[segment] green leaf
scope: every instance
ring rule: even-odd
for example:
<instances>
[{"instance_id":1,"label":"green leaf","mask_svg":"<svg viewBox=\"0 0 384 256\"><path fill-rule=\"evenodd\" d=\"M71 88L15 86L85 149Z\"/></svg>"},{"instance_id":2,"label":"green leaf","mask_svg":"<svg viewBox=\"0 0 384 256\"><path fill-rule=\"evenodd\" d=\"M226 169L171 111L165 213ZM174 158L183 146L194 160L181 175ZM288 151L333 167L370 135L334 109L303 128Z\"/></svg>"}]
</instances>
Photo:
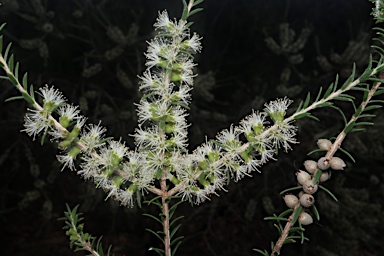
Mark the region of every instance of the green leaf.
<instances>
[{"instance_id":1,"label":"green leaf","mask_svg":"<svg viewBox=\"0 0 384 256\"><path fill-rule=\"evenodd\" d=\"M308 104L309 106L310 98L310 92L308 92L306 99L303 105L303 109L307 108Z\"/></svg>"},{"instance_id":2,"label":"green leaf","mask_svg":"<svg viewBox=\"0 0 384 256\"><path fill-rule=\"evenodd\" d=\"M299 112L302 108L303 101L302 100L299 104L299 105L296 110L295 113Z\"/></svg>"},{"instance_id":3,"label":"green leaf","mask_svg":"<svg viewBox=\"0 0 384 256\"><path fill-rule=\"evenodd\" d=\"M11 72L13 73L14 71L14 55L12 54L9 59L8 64L8 66Z\"/></svg>"},{"instance_id":4,"label":"green leaf","mask_svg":"<svg viewBox=\"0 0 384 256\"><path fill-rule=\"evenodd\" d=\"M296 222L302 210L302 206L301 205L297 207L295 211L292 219L292 225L291 223L292 227Z\"/></svg>"},{"instance_id":5,"label":"green leaf","mask_svg":"<svg viewBox=\"0 0 384 256\"><path fill-rule=\"evenodd\" d=\"M354 80L356 68L356 64L354 62L353 64L352 73L351 75L345 82L341 87L341 90L343 90L348 87L349 84Z\"/></svg>"},{"instance_id":6,"label":"green leaf","mask_svg":"<svg viewBox=\"0 0 384 256\"><path fill-rule=\"evenodd\" d=\"M11 97L5 100L5 102L13 101L14 100L21 100L19 99L23 100L25 98L22 96L13 96L15 97Z\"/></svg>"},{"instance_id":7,"label":"green leaf","mask_svg":"<svg viewBox=\"0 0 384 256\"><path fill-rule=\"evenodd\" d=\"M4 23L0 26L0 30L1 32L4 27L5 27L6 23ZM1 52L1 51L0 50L0 52Z\"/></svg>"},{"instance_id":8,"label":"green leaf","mask_svg":"<svg viewBox=\"0 0 384 256\"><path fill-rule=\"evenodd\" d=\"M382 106L380 105L369 105L371 106L367 106L363 111L367 111L375 109L382 108Z\"/></svg>"},{"instance_id":9,"label":"green leaf","mask_svg":"<svg viewBox=\"0 0 384 256\"><path fill-rule=\"evenodd\" d=\"M328 88L323 97L323 99L326 99L331 93L333 89L334 84L332 83Z\"/></svg>"},{"instance_id":10,"label":"green leaf","mask_svg":"<svg viewBox=\"0 0 384 256\"><path fill-rule=\"evenodd\" d=\"M178 224L172 231L170 235L170 239L172 239L172 238L181 226L181 224Z\"/></svg>"},{"instance_id":11,"label":"green leaf","mask_svg":"<svg viewBox=\"0 0 384 256\"><path fill-rule=\"evenodd\" d=\"M321 96L322 88L321 86L318 93L318 94L314 102L318 102Z\"/></svg>"},{"instance_id":12,"label":"green leaf","mask_svg":"<svg viewBox=\"0 0 384 256\"><path fill-rule=\"evenodd\" d=\"M139 208L142 208L141 199L141 193L138 189L136 192L136 200Z\"/></svg>"},{"instance_id":13,"label":"green leaf","mask_svg":"<svg viewBox=\"0 0 384 256\"><path fill-rule=\"evenodd\" d=\"M277 217L266 217L262 219L265 220L270 220L279 221L277 220L283 221L287 221L287 218Z\"/></svg>"},{"instance_id":14,"label":"green leaf","mask_svg":"<svg viewBox=\"0 0 384 256\"><path fill-rule=\"evenodd\" d=\"M18 82L15 76L11 73L7 73L7 75L8 77L15 86L19 83Z\"/></svg>"},{"instance_id":15,"label":"green leaf","mask_svg":"<svg viewBox=\"0 0 384 256\"><path fill-rule=\"evenodd\" d=\"M35 103L33 99L29 96L30 95L24 92L20 92L22 93L22 95L26 101L33 105Z\"/></svg>"},{"instance_id":16,"label":"green leaf","mask_svg":"<svg viewBox=\"0 0 384 256\"><path fill-rule=\"evenodd\" d=\"M339 150L345 154L355 163L356 161L355 160L349 152L344 149L340 147Z\"/></svg>"},{"instance_id":17,"label":"green leaf","mask_svg":"<svg viewBox=\"0 0 384 256\"><path fill-rule=\"evenodd\" d=\"M144 229L147 231L153 234L154 235L164 243L164 241L162 237L157 233L153 231L152 230L147 228L148 229Z\"/></svg>"},{"instance_id":18,"label":"green leaf","mask_svg":"<svg viewBox=\"0 0 384 256\"><path fill-rule=\"evenodd\" d=\"M196 0L193 4L193 6L195 6L203 2L205 0Z\"/></svg>"},{"instance_id":19,"label":"green leaf","mask_svg":"<svg viewBox=\"0 0 384 256\"><path fill-rule=\"evenodd\" d=\"M285 211L278 215L280 216L277 217L283 217L289 214L293 211L293 209L289 209Z\"/></svg>"},{"instance_id":20,"label":"green leaf","mask_svg":"<svg viewBox=\"0 0 384 256\"><path fill-rule=\"evenodd\" d=\"M4 57L3 56L5 63L7 60L8 56L12 43L13 42L9 43L7 47L5 52Z\"/></svg>"},{"instance_id":21,"label":"green leaf","mask_svg":"<svg viewBox=\"0 0 384 256\"><path fill-rule=\"evenodd\" d=\"M366 80L370 75L372 71L372 54L370 54L369 57L369 61L368 66L360 77L359 80L362 81Z\"/></svg>"},{"instance_id":22,"label":"green leaf","mask_svg":"<svg viewBox=\"0 0 384 256\"><path fill-rule=\"evenodd\" d=\"M280 192L280 195L284 194L291 191L299 189L302 189L302 186L298 186L290 188L284 190Z\"/></svg>"},{"instance_id":23,"label":"green leaf","mask_svg":"<svg viewBox=\"0 0 384 256\"><path fill-rule=\"evenodd\" d=\"M338 198L337 200L336 196L332 195L334 194L332 193L327 189L323 186L322 185L318 185L319 188L323 190L327 193L337 202L338 202Z\"/></svg>"},{"instance_id":24,"label":"green leaf","mask_svg":"<svg viewBox=\"0 0 384 256\"><path fill-rule=\"evenodd\" d=\"M180 216L176 218L170 223L169 227L171 228L173 225L175 223L179 220L183 218L184 218L184 216Z\"/></svg>"},{"instance_id":25,"label":"green leaf","mask_svg":"<svg viewBox=\"0 0 384 256\"><path fill-rule=\"evenodd\" d=\"M27 90L28 86L27 84L28 80L28 73L26 72L23 77L22 84L24 89Z\"/></svg>"},{"instance_id":26,"label":"green leaf","mask_svg":"<svg viewBox=\"0 0 384 256\"><path fill-rule=\"evenodd\" d=\"M339 111L339 112L341 115L343 119L345 126L347 123L347 119L342 110L338 107L334 105L331 105L333 106L329 106L332 108L338 111Z\"/></svg>"},{"instance_id":27,"label":"green leaf","mask_svg":"<svg viewBox=\"0 0 384 256\"><path fill-rule=\"evenodd\" d=\"M144 213L141 215L149 217L157 221L162 225L163 223L161 220L156 217L152 215L147 213Z\"/></svg>"},{"instance_id":28,"label":"green leaf","mask_svg":"<svg viewBox=\"0 0 384 256\"><path fill-rule=\"evenodd\" d=\"M318 222L319 220L320 222L320 216L318 211L314 203L312 206L312 208L313 212Z\"/></svg>"},{"instance_id":29,"label":"green leaf","mask_svg":"<svg viewBox=\"0 0 384 256\"><path fill-rule=\"evenodd\" d=\"M345 127L343 132L346 134L347 134L351 131L355 124L355 121L354 121L350 123Z\"/></svg>"},{"instance_id":30,"label":"green leaf","mask_svg":"<svg viewBox=\"0 0 384 256\"><path fill-rule=\"evenodd\" d=\"M318 170L317 170L313 179L313 184L314 186L317 182L318 183L319 180L321 175L322 175L322 171L320 169Z\"/></svg>"},{"instance_id":31,"label":"green leaf","mask_svg":"<svg viewBox=\"0 0 384 256\"><path fill-rule=\"evenodd\" d=\"M181 20L185 21L188 17L188 6L185 0L182 0L183 6L183 10Z\"/></svg>"},{"instance_id":32,"label":"green leaf","mask_svg":"<svg viewBox=\"0 0 384 256\"><path fill-rule=\"evenodd\" d=\"M269 255L268 251L265 250L263 251L259 249L252 249L255 251L259 253L264 256L269 256Z\"/></svg>"},{"instance_id":33,"label":"green leaf","mask_svg":"<svg viewBox=\"0 0 384 256\"><path fill-rule=\"evenodd\" d=\"M189 17L190 17L195 14L203 10L203 8L197 8L193 10L189 13Z\"/></svg>"}]
</instances>

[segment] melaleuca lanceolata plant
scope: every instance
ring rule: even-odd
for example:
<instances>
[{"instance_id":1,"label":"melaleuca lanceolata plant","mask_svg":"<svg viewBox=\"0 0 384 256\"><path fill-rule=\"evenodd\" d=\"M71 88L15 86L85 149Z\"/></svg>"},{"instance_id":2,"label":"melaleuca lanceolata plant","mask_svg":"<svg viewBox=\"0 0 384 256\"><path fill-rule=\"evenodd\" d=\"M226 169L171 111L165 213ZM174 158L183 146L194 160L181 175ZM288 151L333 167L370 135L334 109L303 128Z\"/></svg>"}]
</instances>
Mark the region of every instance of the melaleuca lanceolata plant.
<instances>
[{"instance_id":1,"label":"melaleuca lanceolata plant","mask_svg":"<svg viewBox=\"0 0 384 256\"><path fill-rule=\"evenodd\" d=\"M3 78L9 80L23 95L8 100L24 99L32 105L25 118L24 131L34 139L40 135L43 141L48 138L57 143L62 152L57 158L64 167L75 171L85 179L90 180L107 193L106 197L119 201L121 205L129 207L136 201L140 205L142 193L153 193L156 198L146 203L159 205L160 212L159 217L150 216L162 224L163 230L159 232L150 231L162 240L164 248L150 248L162 255L173 256L182 239L173 237L180 226L175 226L177 219L172 220L173 214L179 202L186 201L199 204L209 199L211 195L225 189L226 184L232 179L237 182L245 176L249 176L270 160L276 158L279 149L290 150L291 144L296 143L295 137L297 129L293 122L305 116L318 120L310 111L318 108L329 107L340 109L332 102L338 100L351 102L355 108L354 116L333 144L321 148L328 150L327 155L319 160L314 167L298 174L298 181L304 194L299 199L292 195L285 197L289 210L282 215L273 217L278 221L287 221L287 230L280 228L281 237L272 250L272 254L278 253L283 242L289 242L292 238L287 235L292 226L298 221L301 225L310 224L313 218L303 209L312 207L317 217L313 195L320 186L316 183L327 180L325 172L329 164L334 170L346 167L333 155L340 146L346 134L352 131L358 131L365 122L358 122L359 118L372 117L364 112L378 107L367 103L373 103L372 96L383 92L380 86L383 77L377 77L384 68L384 62L381 45L375 47L380 60L370 59L368 67L362 74L356 76L354 68L350 77L340 85L337 80L324 91L320 90L315 99L309 94L292 115L287 117L287 111L292 101L285 97L265 104L263 110L255 110L236 125L232 125L218 134L215 139L208 140L191 152L187 151L189 125L186 120L191 99L190 94L193 87L194 69L193 55L201 51L201 38L196 34L191 34L189 28L193 24L186 20L193 14L203 9L195 7L203 0L192 0L187 3L183 0L184 7L181 19L171 19L166 11L160 12L154 27L159 32L153 40L149 41L146 56L146 71L140 75L140 89L143 95L137 106L137 112L139 124L133 136L135 140L136 148L131 150L120 140L114 140L105 137L106 129L99 124L86 124L86 118L80 114L79 108L68 103L60 91L48 85L39 89L38 93L43 100L38 101L32 86L28 85L27 73L19 80L19 63L15 63L9 44L0 58L0 63L6 74ZM95 255L103 254L101 245L96 238L84 232L77 210L68 208L65 217L68 237L77 250L86 250ZM360 107L355 107L355 98L348 94L352 90L364 91L364 97ZM381 16L381 3L377 1L374 13L378 21ZM303 228L294 229L302 235ZM176 204L170 205L171 200L179 200ZM384 31L379 29L378 36L382 36ZM292 218L283 217L292 212ZM306 166L313 165L313 162L307 162Z\"/></svg>"}]
</instances>

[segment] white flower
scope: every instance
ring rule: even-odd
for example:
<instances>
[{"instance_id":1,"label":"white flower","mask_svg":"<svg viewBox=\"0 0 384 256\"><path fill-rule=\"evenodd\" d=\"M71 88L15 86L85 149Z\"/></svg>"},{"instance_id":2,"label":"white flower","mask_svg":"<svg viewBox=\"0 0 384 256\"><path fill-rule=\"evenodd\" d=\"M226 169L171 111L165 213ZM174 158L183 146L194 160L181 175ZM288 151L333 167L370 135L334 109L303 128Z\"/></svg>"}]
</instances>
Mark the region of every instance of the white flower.
<instances>
[{"instance_id":1,"label":"white flower","mask_svg":"<svg viewBox=\"0 0 384 256\"><path fill-rule=\"evenodd\" d=\"M66 105L61 107L58 109L58 113L61 117L65 117L69 119L69 120L73 120L78 116L79 110L76 109L79 107L67 104Z\"/></svg>"},{"instance_id":2,"label":"white flower","mask_svg":"<svg viewBox=\"0 0 384 256\"><path fill-rule=\"evenodd\" d=\"M30 110L29 109L30 113L27 113L24 119L25 123L24 124L25 129L21 130L24 131L31 137L33 136L33 140L35 140L35 136L37 135L44 130L48 129L51 125L51 122L44 111L34 110Z\"/></svg>"},{"instance_id":3,"label":"white flower","mask_svg":"<svg viewBox=\"0 0 384 256\"><path fill-rule=\"evenodd\" d=\"M86 179L93 178L91 177L95 176L100 168L99 167L101 163L100 164L100 159L97 157L91 155L89 156L83 156L82 159L83 161L80 166L83 169L77 172L80 176L81 175Z\"/></svg>"},{"instance_id":4,"label":"white flower","mask_svg":"<svg viewBox=\"0 0 384 256\"><path fill-rule=\"evenodd\" d=\"M192 52L193 53L200 52L202 47L200 41L203 38L199 37L195 32L191 39L185 41L184 43L189 47Z\"/></svg>"},{"instance_id":5,"label":"white flower","mask_svg":"<svg viewBox=\"0 0 384 256\"><path fill-rule=\"evenodd\" d=\"M71 170L75 170L74 157L70 154L69 153L65 155L57 155L57 158L59 162L63 164L62 170L64 170L66 166L67 167Z\"/></svg>"},{"instance_id":6,"label":"white flower","mask_svg":"<svg viewBox=\"0 0 384 256\"><path fill-rule=\"evenodd\" d=\"M117 198L121 203L121 205L129 207L133 207L133 193L127 189L128 190L120 191L120 192L117 197Z\"/></svg>"},{"instance_id":7,"label":"white flower","mask_svg":"<svg viewBox=\"0 0 384 256\"><path fill-rule=\"evenodd\" d=\"M170 21L167 11L163 11L161 14L159 11L159 17L157 19L155 24L154 25L155 28L158 29L166 30L172 25L172 21Z\"/></svg>"},{"instance_id":8,"label":"white flower","mask_svg":"<svg viewBox=\"0 0 384 256\"><path fill-rule=\"evenodd\" d=\"M81 135L80 142L82 142L85 146L84 150L82 151L90 152L103 145L105 143L102 140L106 131L105 127L100 126L100 123L97 125L90 124L87 128L89 132L83 132Z\"/></svg>"},{"instance_id":9,"label":"white flower","mask_svg":"<svg viewBox=\"0 0 384 256\"><path fill-rule=\"evenodd\" d=\"M293 101L285 97L286 98L280 99L278 99L267 104L266 102L265 107L265 111L268 113L275 123L279 123L283 121L288 107Z\"/></svg>"},{"instance_id":10,"label":"white flower","mask_svg":"<svg viewBox=\"0 0 384 256\"><path fill-rule=\"evenodd\" d=\"M51 110L51 106L53 108L62 104L66 101L61 93L61 92L56 89L52 88L54 87L49 88L47 84L45 87L39 89L41 93L39 94L43 97L44 101L44 105L48 104L51 105L49 110Z\"/></svg>"},{"instance_id":11,"label":"white flower","mask_svg":"<svg viewBox=\"0 0 384 256\"><path fill-rule=\"evenodd\" d=\"M148 89L146 88L150 89L156 84L156 80L157 78L155 75L154 78L151 74L150 70L149 69L144 72L142 77L139 76L139 77L141 80L141 81L140 85L139 90Z\"/></svg>"},{"instance_id":12,"label":"white flower","mask_svg":"<svg viewBox=\"0 0 384 256\"><path fill-rule=\"evenodd\" d=\"M240 149L242 145L238 138L239 134L239 132L232 127L234 126L231 125L229 130L225 130L220 133L217 137L217 140L223 145L225 150L231 154L237 155L241 151Z\"/></svg>"}]
</instances>

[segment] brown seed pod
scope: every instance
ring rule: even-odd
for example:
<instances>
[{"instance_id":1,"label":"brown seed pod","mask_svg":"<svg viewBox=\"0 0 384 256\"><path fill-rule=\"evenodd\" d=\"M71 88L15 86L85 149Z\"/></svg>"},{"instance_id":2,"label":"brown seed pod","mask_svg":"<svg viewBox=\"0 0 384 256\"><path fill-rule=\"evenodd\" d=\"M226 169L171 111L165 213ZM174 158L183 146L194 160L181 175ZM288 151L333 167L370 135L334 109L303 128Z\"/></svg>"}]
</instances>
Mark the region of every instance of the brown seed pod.
<instances>
[{"instance_id":1,"label":"brown seed pod","mask_svg":"<svg viewBox=\"0 0 384 256\"><path fill-rule=\"evenodd\" d=\"M316 193L317 189L318 189L318 185L317 184L313 184L313 180L310 180L306 181L303 185L303 191L308 194L312 194Z\"/></svg>"},{"instance_id":2,"label":"brown seed pod","mask_svg":"<svg viewBox=\"0 0 384 256\"><path fill-rule=\"evenodd\" d=\"M303 212L300 213L298 220L302 225L309 225L313 223L313 218L307 213L303 211Z\"/></svg>"},{"instance_id":3,"label":"brown seed pod","mask_svg":"<svg viewBox=\"0 0 384 256\"><path fill-rule=\"evenodd\" d=\"M298 204L299 200L296 196L291 194L288 194L283 197L285 202L287 206L288 207L292 209Z\"/></svg>"},{"instance_id":4,"label":"brown seed pod","mask_svg":"<svg viewBox=\"0 0 384 256\"><path fill-rule=\"evenodd\" d=\"M307 208L314 204L315 200L313 196L309 194L305 194L307 193L303 194L300 198L300 203L303 207L307 207Z\"/></svg>"},{"instance_id":5,"label":"brown seed pod","mask_svg":"<svg viewBox=\"0 0 384 256\"><path fill-rule=\"evenodd\" d=\"M296 172L297 180L300 185L303 185L306 181L311 179L310 173L309 175L307 172L300 170Z\"/></svg>"},{"instance_id":6,"label":"brown seed pod","mask_svg":"<svg viewBox=\"0 0 384 256\"><path fill-rule=\"evenodd\" d=\"M330 166L330 162L326 157L322 157L318 160L317 164L318 168L322 170L327 170Z\"/></svg>"},{"instance_id":7,"label":"brown seed pod","mask_svg":"<svg viewBox=\"0 0 384 256\"><path fill-rule=\"evenodd\" d=\"M341 158L337 157L333 157L330 161L330 167L334 170L344 170L344 167L346 167L346 164L345 163Z\"/></svg>"},{"instance_id":8,"label":"brown seed pod","mask_svg":"<svg viewBox=\"0 0 384 256\"><path fill-rule=\"evenodd\" d=\"M316 161L311 160L307 160L304 162L304 166L307 171L312 174L316 172L318 169L318 167Z\"/></svg>"},{"instance_id":9,"label":"brown seed pod","mask_svg":"<svg viewBox=\"0 0 384 256\"><path fill-rule=\"evenodd\" d=\"M328 151L331 146L332 146L332 142L327 139L319 139L317 142L318 147L321 149L326 150Z\"/></svg>"}]
</instances>

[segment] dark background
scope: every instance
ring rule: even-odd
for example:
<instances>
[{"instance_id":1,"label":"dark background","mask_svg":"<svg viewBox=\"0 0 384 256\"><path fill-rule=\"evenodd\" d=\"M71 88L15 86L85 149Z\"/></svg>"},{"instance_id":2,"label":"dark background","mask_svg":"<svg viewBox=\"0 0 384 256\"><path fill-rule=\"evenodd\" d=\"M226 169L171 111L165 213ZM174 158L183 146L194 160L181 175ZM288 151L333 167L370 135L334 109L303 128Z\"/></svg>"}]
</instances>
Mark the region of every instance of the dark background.
<instances>
[{"instance_id":1,"label":"dark background","mask_svg":"<svg viewBox=\"0 0 384 256\"><path fill-rule=\"evenodd\" d=\"M191 29L202 36L203 51L194 58L198 64L191 107L190 150L225 128L232 123L236 124L253 109L262 109L264 103L279 97L288 96L294 100L292 111L309 91L315 96L320 86L327 87L339 72L341 82L349 76L353 61L357 66L357 75L363 71L368 60L374 23L370 16L372 5L366 0L299 0L292 1L270 0L207 0L202 5L205 11L190 18L195 22ZM133 148L132 134L136 125L135 104L140 100L137 75L144 71L146 42L153 37L153 25L159 10L167 9L172 17L181 17L181 1L175 0L110 1L84 0L10 1L3 0L0 9L0 20L8 23L3 33L5 42L13 42L12 51L21 65L21 71L29 73L30 82L37 88L49 84L59 88L71 102L79 105L91 124L101 121L108 129L108 135L123 139ZM4 102L7 98L18 95L10 83L2 80L0 92L0 232L1 254L17 256L32 255L85 255L70 251L68 238L62 229L63 223L56 219L62 217L66 202L72 206L80 204L79 212L84 212L86 232L103 237L103 245L113 244L113 252L117 255L157 255L147 250L152 246L162 247L159 241L144 228L160 230L160 226L142 213L157 214L156 208L149 207L125 209L111 200L104 201L105 194L69 170L62 171L55 158L58 152L54 144L47 143L42 146L20 131L23 127L23 117L28 106L24 101ZM309 119L297 121L299 143L289 153L279 152L278 161L269 163L262 168L262 172L228 186L228 191L199 206L194 206L184 203L177 209L176 216L185 216L178 235L186 236L176 255L253 255L252 248L269 249L271 241L277 241L278 235L272 223L262 219L285 210L285 205L278 192L295 185L295 173L306 159L317 159L320 155L306 156L316 147L316 139L337 136L343 127L342 118L336 110L326 109L313 113L322 120L318 122ZM322 219L306 228L306 236L311 240L303 245L288 245L283 247L282 255L380 255L384 244L382 215L384 190L382 166L384 154L382 132L384 121L380 110L373 126L365 132L348 135L343 147L351 152L357 163L340 154L349 167L344 171L333 173L330 181L324 185L340 199L336 204L326 193L318 192L315 199ZM294 53L275 54L267 45L265 39L270 36L279 44L280 25L286 23L296 34L293 41L297 39L303 29L310 29L311 33L303 48ZM128 43L122 46L108 36L106 30L117 26L126 36ZM350 104L338 103L348 116L352 114ZM110 51L118 46L123 50L116 56L110 59ZM319 61L319 55L328 60L328 66Z\"/></svg>"}]
</instances>

